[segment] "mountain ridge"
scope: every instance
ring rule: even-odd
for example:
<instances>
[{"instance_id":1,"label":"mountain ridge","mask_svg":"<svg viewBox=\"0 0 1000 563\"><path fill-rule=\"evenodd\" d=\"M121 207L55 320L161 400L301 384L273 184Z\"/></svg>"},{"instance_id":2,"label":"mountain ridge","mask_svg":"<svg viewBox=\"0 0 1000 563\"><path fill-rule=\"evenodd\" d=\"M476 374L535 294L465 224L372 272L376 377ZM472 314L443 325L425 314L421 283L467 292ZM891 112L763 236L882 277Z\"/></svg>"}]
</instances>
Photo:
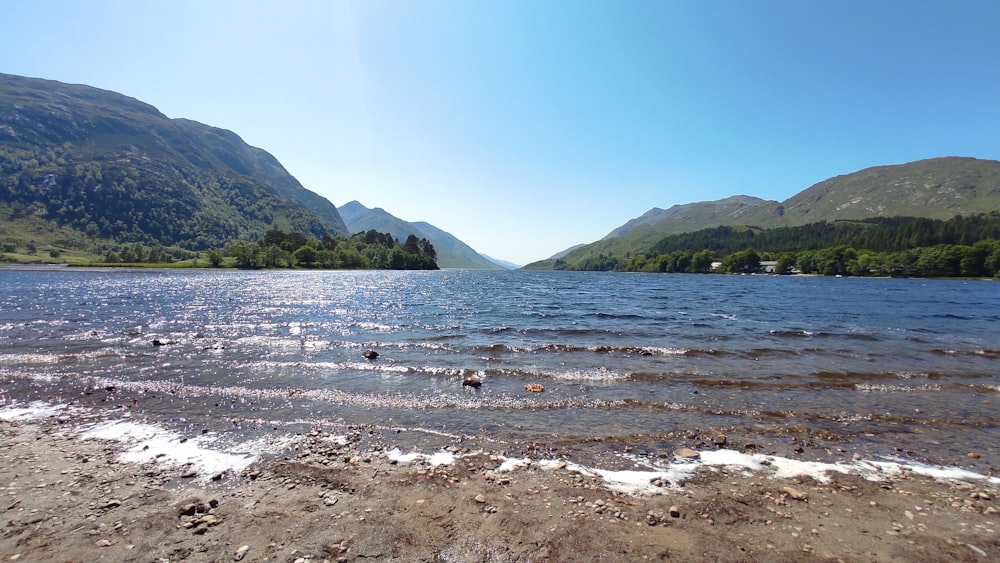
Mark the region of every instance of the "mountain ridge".
<instances>
[{"instance_id":1,"label":"mountain ridge","mask_svg":"<svg viewBox=\"0 0 1000 563\"><path fill-rule=\"evenodd\" d=\"M781 202L744 195L736 195L718 200L676 205L664 210L656 207L616 228L600 240L572 248L552 258L530 264L526 267L551 267L556 258L573 261L600 255L619 256L644 252L667 236L724 226L768 229L799 226L816 222L902 216L947 220L955 215L1000 211L1000 161L967 157L950 156L925 159L899 164L870 167L817 182Z\"/></svg>"},{"instance_id":2,"label":"mountain ridge","mask_svg":"<svg viewBox=\"0 0 1000 563\"><path fill-rule=\"evenodd\" d=\"M409 222L399 218L379 207L369 208L355 200L339 207L338 211L352 233L374 230L389 233L398 240L404 240L411 234L428 239L436 249L438 266L444 268L497 269L502 269L501 265L484 257L466 244L449 233L427 222Z\"/></svg>"},{"instance_id":3,"label":"mountain ridge","mask_svg":"<svg viewBox=\"0 0 1000 563\"><path fill-rule=\"evenodd\" d=\"M347 228L333 204L301 185L269 152L246 144L236 133L183 118L169 119L152 105L118 93L88 86L0 73L0 202L12 209L7 220L11 225L27 215L54 222L61 228L75 229L85 239L101 239L110 243L140 242L196 250L218 247L231 240L256 240L268 229L292 230L313 236L348 235Z\"/></svg>"}]
</instances>

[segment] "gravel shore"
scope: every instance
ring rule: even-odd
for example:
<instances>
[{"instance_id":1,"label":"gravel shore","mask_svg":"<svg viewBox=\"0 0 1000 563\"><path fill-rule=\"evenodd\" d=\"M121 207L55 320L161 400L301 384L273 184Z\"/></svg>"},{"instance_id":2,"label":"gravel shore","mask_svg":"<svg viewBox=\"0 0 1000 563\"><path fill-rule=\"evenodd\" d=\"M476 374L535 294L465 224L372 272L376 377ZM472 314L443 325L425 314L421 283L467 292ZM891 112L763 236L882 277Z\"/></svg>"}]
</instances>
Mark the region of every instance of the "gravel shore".
<instances>
[{"instance_id":1,"label":"gravel shore","mask_svg":"<svg viewBox=\"0 0 1000 563\"><path fill-rule=\"evenodd\" d=\"M938 481L904 472L874 482L855 475L832 474L826 483L807 477L782 479L737 468L707 467L681 483L661 483L653 494L631 495L612 490L604 479L569 464L507 464L496 454L453 447L454 461L437 465L435 458L397 459L380 452L366 452L316 431L303 435L297 449L285 458L256 463L237 473L227 472L201 479L182 468L122 461L120 442L81 438L80 432L50 420L0 421L0 485L4 494L0 561L279 561L284 562L365 561L632 561L673 559L687 561L1000 561L998 490L991 482Z\"/></svg>"}]
</instances>

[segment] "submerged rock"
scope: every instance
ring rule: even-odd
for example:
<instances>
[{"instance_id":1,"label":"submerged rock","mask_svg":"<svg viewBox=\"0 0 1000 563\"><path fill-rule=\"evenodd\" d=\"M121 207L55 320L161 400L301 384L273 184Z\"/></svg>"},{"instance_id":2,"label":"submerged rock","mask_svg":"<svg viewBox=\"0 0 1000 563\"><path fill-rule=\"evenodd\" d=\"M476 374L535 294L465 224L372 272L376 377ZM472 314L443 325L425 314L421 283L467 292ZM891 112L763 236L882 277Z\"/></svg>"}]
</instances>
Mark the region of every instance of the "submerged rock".
<instances>
[{"instance_id":1,"label":"submerged rock","mask_svg":"<svg viewBox=\"0 0 1000 563\"><path fill-rule=\"evenodd\" d=\"M482 384L482 380L477 376L469 376L462 380L462 385L475 388L479 388Z\"/></svg>"},{"instance_id":2,"label":"submerged rock","mask_svg":"<svg viewBox=\"0 0 1000 563\"><path fill-rule=\"evenodd\" d=\"M374 350L370 349L362 353L363 357L369 360L374 360L378 358L379 357L379 353Z\"/></svg>"}]
</instances>

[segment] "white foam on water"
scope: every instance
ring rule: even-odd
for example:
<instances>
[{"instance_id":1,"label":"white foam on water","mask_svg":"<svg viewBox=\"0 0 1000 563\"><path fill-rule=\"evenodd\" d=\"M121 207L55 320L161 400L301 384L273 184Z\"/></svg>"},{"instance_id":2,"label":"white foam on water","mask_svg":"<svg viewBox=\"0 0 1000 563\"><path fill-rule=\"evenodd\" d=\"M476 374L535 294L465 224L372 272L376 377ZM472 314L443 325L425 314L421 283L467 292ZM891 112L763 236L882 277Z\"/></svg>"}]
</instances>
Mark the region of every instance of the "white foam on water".
<instances>
[{"instance_id":1,"label":"white foam on water","mask_svg":"<svg viewBox=\"0 0 1000 563\"><path fill-rule=\"evenodd\" d=\"M456 456L449 452L443 451L439 451L429 457L428 460L432 466L449 465L453 464L456 460Z\"/></svg>"},{"instance_id":2,"label":"white foam on water","mask_svg":"<svg viewBox=\"0 0 1000 563\"><path fill-rule=\"evenodd\" d=\"M608 470L552 460L507 459L497 471L512 471L533 465L547 469L562 466L573 472L600 477L609 489L626 494L639 496L663 493L667 485L676 486L691 478L699 469L724 467L730 469L742 469L747 475L762 473L773 479L790 479L798 477L809 477L821 483L829 482L831 473L854 474L872 481L880 481L909 474L926 476L941 481L980 481L1000 486L1000 479L960 468L927 465L898 459L887 461L860 460L834 463L796 460L778 456L742 453L734 450L722 449L702 451L697 459L677 460L662 467L640 458L629 458L638 466L645 466L649 469ZM657 480L661 481L660 485L653 484Z\"/></svg>"},{"instance_id":3,"label":"white foam on water","mask_svg":"<svg viewBox=\"0 0 1000 563\"><path fill-rule=\"evenodd\" d=\"M62 404L51 404L40 401L36 401L25 405L13 404L0 409L0 419L11 421L17 420L22 421L49 418L62 414L70 413L72 410L70 406Z\"/></svg>"},{"instance_id":4,"label":"white foam on water","mask_svg":"<svg viewBox=\"0 0 1000 563\"><path fill-rule=\"evenodd\" d=\"M562 467L568 467L569 464L566 462L558 460L550 460L544 459L537 462L536 461L536 465L547 471L552 470L558 469Z\"/></svg>"},{"instance_id":5,"label":"white foam on water","mask_svg":"<svg viewBox=\"0 0 1000 563\"><path fill-rule=\"evenodd\" d=\"M207 446L217 440L217 436L205 435L185 440L183 435L153 425L124 420L114 420L97 424L83 431L81 435L82 439L100 439L120 442L126 446L120 457L126 463L144 463L153 462L165 468L188 467L197 473L196 481L206 482L214 475L227 471L240 472L258 459L260 451L251 444L245 444L235 453L211 449Z\"/></svg>"},{"instance_id":6,"label":"white foam on water","mask_svg":"<svg viewBox=\"0 0 1000 563\"><path fill-rule=\"evenodd\" d=\"M603 479L607 487L614 491L637 496L654 494L661 491L661 487L653 484L658 480L674 483L687 478L691 475L686 468L673 468L663 471L620 470L614 471L576 466L572 468L582 473L596 475Z\"/></svg>"},{"instance_id":7,"label":"white foam on water","mask_svg":"<svg viewBox=\"0 0 1000 563\"><path fill-rule=\"evenodd\" d=\"M936 466L912 462L906 462L897 458L887 458L892 461L858 461L858 465L869 465L880 473L895 476L909 474L921 475L944 481L982 481L992 485L1000 485L1000 477L991 477L961 468Z\"/></svg>"},{"instance_id":8,"label":"white foam on water","mask_svg":"<svg viewBox=\"0 0 1000 563\"><path fill-rule=\"evenodd\" d=\"M501 464L496 471L499 472L511 472L528 466L533 462L527 458L504 458Z\"/></svg>"},{"instance_id":9,"label":"white foam on water","mask_svg":"<svg viewBox=\"0 0 1000 563\"><path fill-rule=\"evenodd\" d=\"M335 435L333 436L325 437L324 440L331 442L336 445L341 446L347 446L350 442L349 437L342 435Z\"/></svg>"},{"instance_id":10,"label":"white foam on water","mask_svg":"<svg viewBox=\"0 0 1000 563\"><path fill-rule=\"evenodd\" d=\"M416 452L411 452L404 454L397 448L386 453L389 460L394 461L400 464L408 464L418 460L426 460L431 466L451 465L456 461L456 457L453 453L445 451L440 451L429 455Z\"/></svg>"}]
</instances>

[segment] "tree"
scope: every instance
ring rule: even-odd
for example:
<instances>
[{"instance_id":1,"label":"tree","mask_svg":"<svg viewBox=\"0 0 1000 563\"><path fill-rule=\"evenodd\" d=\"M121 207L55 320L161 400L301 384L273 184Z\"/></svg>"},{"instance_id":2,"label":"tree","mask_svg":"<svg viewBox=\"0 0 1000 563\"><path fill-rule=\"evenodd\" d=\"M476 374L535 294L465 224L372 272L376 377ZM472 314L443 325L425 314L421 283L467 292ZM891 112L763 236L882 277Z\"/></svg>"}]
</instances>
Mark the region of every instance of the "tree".
<instances>
[{"instance_id":1,"label":"tree","mask_svg":"<svg viewBox=\"0 0 1000 563\"><path fill-rule=\"evenodd\" d=\"M429 259L436 262L437 257L436 250L429 240L425 238L420 238L419 245L420 253L424 255Z\"/></svg>"},{"instance_id":2,"label":"tree","mask_svg":"<svg viewBox=\"0 0 1000 563\"><path fill-rule=\"evenodd\" d=\"M207 253L207 257L211 265L211 267L216 268L220 267L223 260L223 254L221 250L217 249L213 249Z\"/></svg>"},{"instance_id":3,"label":"tree","mask_svg":"<svg viewBox=\"0 0 1000 563\"><path fill-rule=\"evenodd\" d=\"M712 263L714 260L714 253L709 250L702 250L693 254L691 258L691 263L688 270L693 273L706 273L710 271Z\"/></svg>"},{"instance_id":4,"label":"tree","mask_svg":"<svg viewBox=\"0 0 1000 563\"><path fill-rule=\"evenodd\" d=\"M229 254L236 258L236 267L246 269L255 269L264 266L264 254L260 247L257 243L239 241L231 245Z\"/></svg>"},{"instance_id":5,"label":"tree","mask_svg":"<svg viewBox=\"0 0 1000 563\"><path fill-rule=\"evenodd\" d=\"M419 240L416 236L411 234L407 238L403 245L403 249L406 253L411 254L420 254Z\"/></svg>"},{"instance_id":6,"label":"tree","mask_svg":"<svg viewBox=\"0 0 1000 563\"><path fill-rule=\"evenodd\" d=\"M796 260L794 255L790 253L783 253L776 262L775 269L775 273L784 275L790 273L791 269L795 266Z\"/></svg>"},{"instance_id":7,"label":"tree","mask_svg":"<svg viewBox=\"0 0 1000 563\"><path fill-rule=\"evenodd\" d=\"M730 273L753 273L757 272L760 266L760 257L758 253L752 249L742 251L733 253L723 259L723 268Z\"/></svg>"},{"instance_id":8,"label":"tree","mask_svg":"<svg viewBox=\"0 0 1000 563\"><path fill-rule=\"evenodd\" d=\"M297 263L302 265L310 269L319 257L318 251L311 246L305 245L294 252L294 256Z\"/></svg>"}]
</instances>

